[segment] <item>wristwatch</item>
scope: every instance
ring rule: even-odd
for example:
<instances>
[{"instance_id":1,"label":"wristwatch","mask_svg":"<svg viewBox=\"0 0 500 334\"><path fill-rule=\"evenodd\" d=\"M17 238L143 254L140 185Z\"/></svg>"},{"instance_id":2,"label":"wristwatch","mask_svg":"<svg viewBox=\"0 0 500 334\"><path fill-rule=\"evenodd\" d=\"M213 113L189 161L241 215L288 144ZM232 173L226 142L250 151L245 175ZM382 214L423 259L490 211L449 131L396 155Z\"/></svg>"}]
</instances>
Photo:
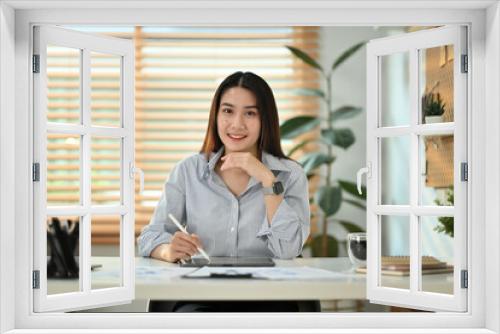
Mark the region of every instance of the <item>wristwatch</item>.
<instances>
[{"instance_id":1,"label":"wristwatch","mask_svg":"<svg viewBox=\"0 0 500 334\"><path fill-rule=\"evenodd\" d=\"M264 187L262 188L264 195L279 195L283 193L284 191L284 187L281 181L276 181L275 183L274 181L271 187Z\"/></svg>"}]
</instances>

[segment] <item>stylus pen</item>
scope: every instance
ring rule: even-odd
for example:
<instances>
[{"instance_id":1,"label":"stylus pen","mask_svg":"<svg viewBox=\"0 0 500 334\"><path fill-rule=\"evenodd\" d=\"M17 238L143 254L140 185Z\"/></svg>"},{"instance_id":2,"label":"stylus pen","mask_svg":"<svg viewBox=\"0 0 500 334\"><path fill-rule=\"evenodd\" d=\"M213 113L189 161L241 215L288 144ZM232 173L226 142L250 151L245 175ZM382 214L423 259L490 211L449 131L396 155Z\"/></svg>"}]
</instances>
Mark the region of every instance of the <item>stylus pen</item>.
<instances>
[{"instance_id":1,"label":"stylus pen","mask_svg":"<svg viewBox=\"0 0 500 334\"><path fill-rule=\"evenodd\" d=\"M168 214L168 216L181 231L187 234L189 234L186 229L182 226L172 214ZM210 259L206 252L200 247L197 246L197 249L201 254L204 257L210 262Z\"/></svg>"}]
</instances>

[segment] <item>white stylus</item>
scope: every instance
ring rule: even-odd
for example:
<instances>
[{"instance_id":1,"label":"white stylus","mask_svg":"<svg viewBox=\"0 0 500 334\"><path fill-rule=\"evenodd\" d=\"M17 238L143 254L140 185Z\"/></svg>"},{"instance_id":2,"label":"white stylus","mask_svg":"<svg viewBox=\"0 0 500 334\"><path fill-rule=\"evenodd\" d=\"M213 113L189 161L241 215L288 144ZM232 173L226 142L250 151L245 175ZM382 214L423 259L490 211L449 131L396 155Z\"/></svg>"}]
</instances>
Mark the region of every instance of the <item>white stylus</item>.
<instances>
[{"instance_id":1,"label":"white stylus","mask_svg":"<svg viewBox=\"0 0 500 334\"><path fill-rule=\"evenodd\" d=\"M168 216L180 230L184 233L189 234L186 229L182 226L172 214L168 214ZM201 254L204 257L210 262L210 259L206 252L200 247L197 247L197 249Z\"/></svg>"}]
</instances>

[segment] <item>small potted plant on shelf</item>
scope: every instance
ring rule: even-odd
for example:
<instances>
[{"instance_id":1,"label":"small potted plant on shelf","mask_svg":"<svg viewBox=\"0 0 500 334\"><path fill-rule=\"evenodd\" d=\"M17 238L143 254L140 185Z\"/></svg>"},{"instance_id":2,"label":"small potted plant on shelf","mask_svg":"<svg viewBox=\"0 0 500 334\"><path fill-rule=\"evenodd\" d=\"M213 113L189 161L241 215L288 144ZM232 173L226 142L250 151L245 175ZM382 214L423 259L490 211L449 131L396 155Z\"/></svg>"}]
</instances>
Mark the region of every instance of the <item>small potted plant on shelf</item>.
<instances>
[{"instance_id":1,"label":"small potted plant on shelf","mask_svg":"<svg viewBox=\"0 0 500 334\"><path fill-rule=\"evenodd\" d=\"M445 111L445 104L441 98L440 93L433 93L432 92L425 94L422 98L422 107L424 118L425 124L435 123L439 123L443 122L443 115Z\"/></svg>"}]
</instances>

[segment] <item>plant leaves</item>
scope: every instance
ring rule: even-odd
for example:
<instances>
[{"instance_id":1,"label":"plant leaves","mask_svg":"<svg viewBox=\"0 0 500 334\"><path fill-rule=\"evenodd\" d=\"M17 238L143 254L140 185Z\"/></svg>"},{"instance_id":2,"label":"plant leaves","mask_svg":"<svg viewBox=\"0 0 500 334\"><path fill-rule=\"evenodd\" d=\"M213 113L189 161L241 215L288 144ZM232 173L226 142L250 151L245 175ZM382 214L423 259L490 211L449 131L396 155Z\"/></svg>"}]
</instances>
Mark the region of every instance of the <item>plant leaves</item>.
<instances>
[{"instance_id":1,"label":"plant leaves","mask_svg":"<svg viewBox=\"0 0 500 334\"><path fill-rule=\"evenodd\" d=\"M341 120L349 119L356 116L360 113L361 113L363 109L359 107L349 106L343 106L331 112L332 114L332 122L335 122Z\"/></svg>"},{"instance_id":2,"label":"plant leaves","mask_svg":"<svg viewBox=\"0 0 500 334\"><path fill-rule=\"evenodd\" d=\"M335 131L332 129L322 129L321 131L321 135L324 141L329 145L334 145L335 141Z\"/></svg>"},{"instance_id":3,"label":"plant leaves","mask_svg":"<svg viewBox=\"0 0 500 334\"><path fill-rule=\"evenodd\" d=\"M299 116L286 120L280 127L280 135L282 139L291 139L305 132L309 131L315 127L319 124L319 119L313 116Z\"/></svg>"},{"instance_id":4,"label":"plant leaves","mask_svg":"<svg viewBox=\"0 0 500 334\"><path fill-rule=\"evenodd\" d=\"M335 61L332 66L332 71L334 70L355 53L363 46L364 46L366 42L364 41L359 43L352 46L343 52Z\"/></svg>"},{"instance_id":5,"label":"plant leaves","mask_svg":"<svg viewBox=\"0 0 500 334\"><path fill-rule=\"evenodd\" d=\"M293 55L294 55L303 61L307 64L319 70L323 73L324 71L322 67L311 57L305 52L301 50L298 48L291 46L284 46L291 51Z\"/></svg>"},{"instance_id":6,"label":"plant leaves","mask_svg":"<svg viewBox=\"0 0 500 334\"><path fill-rule=\"evenodd\" d=\"M321 132L322 137L331 145L334 145L346 149L352 145L355 141L355 136L351 129L347 128L343 128L339 129L322 129Z\"/></svg>"},{"instance_id":7,"label":"plant leaves","mask_svg":"<svg viewBox=\"0 0 500 334\"><path fill-rule=\"evenodd\" d=\"M366 206L363 204L351 199L348 199L344 198L343 201L350 204L363 210L366 210Z\"/></svg>"},{"instance_id":8,"label":"plant leaves","mask_svg":"<svg viewBox=\"0 0 500 334\"><path fill-rule=\"evenodd\" d=\"M310 244L313 257L338 257L338 240L333 237L329 235L326 236L327 240L327 249L326 253L323 252L322 241L322 235L318 235L311 239Z\"/></svg>"},{"instance_id":9,"label":"plant leaves","mask_svg":"<svg viewBox=\"0 0 500 334\"><path fill-rule=\"evenodd\" d=\"M342 191L340 187L333 187L329 185L321 186L316 193L316 201L324 213L327 218L335 214L339 209L341 205L342 199Z\"/></svg>"},{"instance_id":10,"label":"plant leaves","mask_svg":"<svg viewBox=\"0 0 500 334\"><path fill-rule=\"evenodd\" d=\"M299 161L302 165L305 173L308 174L313 170L323 164L333 162L334 158L322 153L317 152L313 152L306 155Z\"/></svg>"},{"instance_id":11,"label":"plant leaves","mask_svg":"<svg viewBox=\"0 0 500 334\"><path fill-rule=\"evenodd\" d=\"M314 142L317 140L313 139L309 139L301 142L296 145L289 151L287 155L290 156L298 150L305 146L306 145L312 142Z\"/></svg>"},{"instance_id":12,"label":"plant leaves","mask_svg":"<svg viewBox=\"0 0 500 334\"><path fill-rule=\"evenodd\" d=\"M341 220L337 220L337 222L343 226L349 233L364 232L364 231L362 228L351 222Z\"/></svg>"},{"instance_id":13,"label":"plant leaves","mask_svg":"<svg viewBox=\"0 0 500 334\"><path fill-rule=\"evenodd\" d=\"M361 196L357 190L357 184L353 182L344 180L338 180L338 182L341 188L350 194L356 197L361 199L366 200L366 197L367 191L365 186L361 186L362 192Z\"/></svg>"},{"instance_id":14,"label":"plant leaves","mask_svg":"<svg viewBox=\"0 0 500 334\"><path fill-rule=\"evenodd\" d=\"M315 96L320 97L324 99L325 98L325 94L322 90L318 89L310 88L298 88L300 89L295 89L294 92L296 95L309 96Z\"/></svg>"}]
</instances>

